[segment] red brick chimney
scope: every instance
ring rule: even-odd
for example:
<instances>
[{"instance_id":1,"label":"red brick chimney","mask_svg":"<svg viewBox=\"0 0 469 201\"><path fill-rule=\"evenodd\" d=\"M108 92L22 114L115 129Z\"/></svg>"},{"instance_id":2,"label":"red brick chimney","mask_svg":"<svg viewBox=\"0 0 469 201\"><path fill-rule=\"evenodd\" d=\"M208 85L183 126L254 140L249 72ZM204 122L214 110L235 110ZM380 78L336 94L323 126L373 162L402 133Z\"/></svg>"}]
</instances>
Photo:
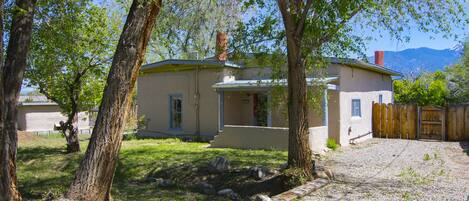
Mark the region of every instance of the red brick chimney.
<instances>
[{"instance_id":1,"label":"red brick chimney","mask_svg":"<svg viewBox=\"0 0 469 201\"><path fill-rule=\"evenodd\" d=\"M227 53L228 47L228 35L224 32L217 32L216 41L216 59L222 61L226 61L228 56L228 51Z\"/></svg>"},{"instance_id":2,"label":"red brick chimney","mask_svg":"<svg viewBox=\"0 0 469 201\"><path fill-rule=\"evenodd\" d=\"M380 66L384 66L384 51L375 51L375 64Z\"/></svg>"}]
</instances>

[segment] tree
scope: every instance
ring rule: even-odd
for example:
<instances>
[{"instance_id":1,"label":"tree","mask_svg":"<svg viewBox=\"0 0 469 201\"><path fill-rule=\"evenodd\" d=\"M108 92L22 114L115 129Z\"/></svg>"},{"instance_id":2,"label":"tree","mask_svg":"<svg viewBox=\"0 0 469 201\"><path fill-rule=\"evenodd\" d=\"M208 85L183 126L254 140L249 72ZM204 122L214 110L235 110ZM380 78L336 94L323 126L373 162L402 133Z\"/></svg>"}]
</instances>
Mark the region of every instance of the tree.
<instances>
[{"instance_id":1,"label":"tree","mask_svg":"<svg viewBox=\"0 0 469 201\"><path fill-rule=\"evenodd\" d=\"M465 103L469 102L469 40L465 43L463 55L461 61L457 64L446 68L445 71L447 73L448 85L450 92L448 99L450 103Z\"/></svg>"},{"instance_id":2,"label":"tree","mask_svg":"<svg viewBox=\"0 0 469 201\"><path fill-rule=\"evenodd\" d=\"M260 23L260 27L270 24L269 27L283 29L284 34L283 42L277 42L281 47L276 49L284 49L287 55L288 77L288 97L289 139L288 162L289 167L301 169L305 175L311 176L311 157L308 139L308 107L307 102L308 96L305 78L306 72L326 66L327 62L325 56L346 56L351 53L363 55L365 37L361 34L356 32L357 29L370 29L380 33L385 31L398 40L403 41L410 39L404 31L416 26L421 31L451 35L451 30L457 25L464 27L467 23L463 6L459 1L453 0L422 1L416 0L407 1L369 0L362 1L350 0L326 1L300 0L278 0L277 5L269 5L270 1L253 1L247 0L245 5L252 6L258 5L260 9L272 9L267 11L271 15L266 15L264 22L271 23ZM315 71L315 77L321 77L321 71ZM276 19L282 18L282 26L278 25ZM273 6L277 6L279 12L272 12Z\"/></svg>"},{"instance_id":3,"label":"tree","mask_svg":"<svg viewBox=\"0 0 469 201\"><path fill-rule=\"evenodd\" d=\"M10 34L6 56L4 65L1 58L0 71L0 158L0 200L22 200L17 188L16 167L17 137L17 127L16 123L17 105L24 72L26 67L26 62L30 45L34 11L36 0L17 0L13 8ZM2 26L1 34L3 37L3 1L1 1L2 9L0 17L1 26ZM0 49L0 54L3 58L3 43Z\"/></svg>"},{"instance_id":4,"label":"tree","mask_svg":"<svg viewBox=\"0 0 469 201\"><path fill-rule=\"evenodd\" d=\"M62 112L68 119L61 125L62 133L67 140L67 153L80 151L77 122L79 112L86 111L98 106L104 86L105 78L111 58L115 31L117 26L109 20L106 10L93 4L89 1L77 0L55 0L51 1L45 1L39 6L37 18L41 22L36 24L33 39L31 65L26 74L30 85L37 86L41 93L58 104Z\"/></svg>"},{"instance_id":5,"label":"tree","mask_svg":"<svg viewBox=\"0 0 469 201\"><path fill-rule=\"evenodd\" d=\"M84 158L81 162L66 197L73 200L111 200L110 192L122 139L123 124L128 112L131 101L131 96L139 71L141 65L144 59L145 51L150 38L152 29L162 5L161 0L144 1L138 0L134 0L130 8L129 13L115 52L105 88L96 123Z\"/></svg>"},{"instance_id":6,"label":"tree","mask_svg":"<svg viewBox=\"0 0 469 201\"><path fill-rule=\"evenodd\" d=\"M424 73L418 77L414 80L407 78L408 79L398 80L394 81L394 98L395 102L399 103L408 104L416 104L420 106L431 105L438 106L442 106L446 105L449 93L448 85L445 74L442 72L438 71L434 73Z\"/></svg>"},{"instance_id":7,"label":"tree","mask_svg":"<svg viewBox=\"0 0 469 201\"><path fill-rule=\"evenodd\" d=\"M185 1L171 0L166 2L168 6L163 8L157 20L160 22L160 26L156 27L153 32L149 50L152 56L152 60L170 59L176 57L189 59L202 58L213 56L215 48L214 45L217 31L229 32L234 29L236 24L241 20L241 11L238 0L222 0L218 1L208 0L197 0Z\"/></svg>"}]
</instances>

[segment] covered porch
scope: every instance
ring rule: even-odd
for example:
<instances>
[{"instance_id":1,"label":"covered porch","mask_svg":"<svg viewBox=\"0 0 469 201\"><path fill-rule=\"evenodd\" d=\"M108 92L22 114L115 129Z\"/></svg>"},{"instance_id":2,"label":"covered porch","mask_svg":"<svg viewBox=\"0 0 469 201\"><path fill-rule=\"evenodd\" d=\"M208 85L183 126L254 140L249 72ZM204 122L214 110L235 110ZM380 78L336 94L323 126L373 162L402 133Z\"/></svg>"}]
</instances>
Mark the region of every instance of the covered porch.
<instances>
[{"instance_id":1,"label":"covered porch","mask_svg":"<svg viewBox=\"0 0 469 201\"><path fill-rule=\"evenodd\" d=\"M286 103L278 104L272 104L273 99L270 94L270 90L275 86L287 86L287 80L280 80L260 79L258 80L233 80L217 83L212 86L216 91L218 95L218 134L211 143L211 147L226 147L248 149L267 149L288 150L288 128L287 107ZM337 90L338 86L334 83L339 78L335 77L327 78L307 78L308 87L316 86L319 83L327 86L324 90L320 112L311 110L309 113L310 139L311 147L314 152L321 152L324 150L328 134L329 114L328 107L328 91Z\"/></svg>"}]
</instances>

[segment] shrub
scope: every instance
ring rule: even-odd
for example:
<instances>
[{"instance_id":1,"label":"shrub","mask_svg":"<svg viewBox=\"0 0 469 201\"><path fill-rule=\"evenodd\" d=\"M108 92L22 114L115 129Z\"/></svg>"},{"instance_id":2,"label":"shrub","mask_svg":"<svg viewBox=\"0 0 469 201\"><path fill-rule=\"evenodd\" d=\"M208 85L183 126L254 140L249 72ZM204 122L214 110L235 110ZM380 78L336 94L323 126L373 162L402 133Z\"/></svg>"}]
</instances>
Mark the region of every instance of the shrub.
<instances>
[{"instance_id":1,"label":"shrub","mask_svg":"<svg viewBox=\"0 0 469 201\"><path fill-rule=\"evenodd\" d=\"M326 146L331 149L334 150L336 150L339 146L334 139L330 138L328 138L327 141Z\"/></svg>"},{"instance_id":2,"label":"shrub","mask_svg":"<svg viewBox=\"0 0 469 201\"><path fill-rule=\"evenodd\" d=\"M429 154L427 153L425 153L423 159L424 161L428 161L432 159L431 158Z\"/></svg>"},{"instance_id":3,"label":"shrub","mask_svg":"<svg viewBox=\"0 0 469 201\"><path fill-rule=\"evenodd\" d=\"M304 184L308 181L312 179L312 178L307 175L302 169L296 168L289 168L285 170L282 175L283 177L283 184L284 184L286 188L290 189Z\"/></svg>"}]
</instances>

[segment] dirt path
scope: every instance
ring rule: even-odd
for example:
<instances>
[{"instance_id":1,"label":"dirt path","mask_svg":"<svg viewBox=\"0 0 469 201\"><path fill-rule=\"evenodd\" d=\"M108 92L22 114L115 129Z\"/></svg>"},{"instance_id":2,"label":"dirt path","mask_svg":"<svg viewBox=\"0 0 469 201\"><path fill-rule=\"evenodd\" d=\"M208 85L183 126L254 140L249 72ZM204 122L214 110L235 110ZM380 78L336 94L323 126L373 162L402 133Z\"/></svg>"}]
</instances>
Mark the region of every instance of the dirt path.
<instances>
[{"instance_id":1,"label":"dirt path","mask_svg":"<svg viewBox=\"0 0 469 201\"><path fill-rule=\"evenodd\" d=\"M458 200L465 201L469 200L469 142L436 142L388 139L373 139L357 145L346 147L339 151L328 154L324 160L319 163L334 170L336 177L336 181L304 198L304 200Z\"/></svg>"}]
</instances>

